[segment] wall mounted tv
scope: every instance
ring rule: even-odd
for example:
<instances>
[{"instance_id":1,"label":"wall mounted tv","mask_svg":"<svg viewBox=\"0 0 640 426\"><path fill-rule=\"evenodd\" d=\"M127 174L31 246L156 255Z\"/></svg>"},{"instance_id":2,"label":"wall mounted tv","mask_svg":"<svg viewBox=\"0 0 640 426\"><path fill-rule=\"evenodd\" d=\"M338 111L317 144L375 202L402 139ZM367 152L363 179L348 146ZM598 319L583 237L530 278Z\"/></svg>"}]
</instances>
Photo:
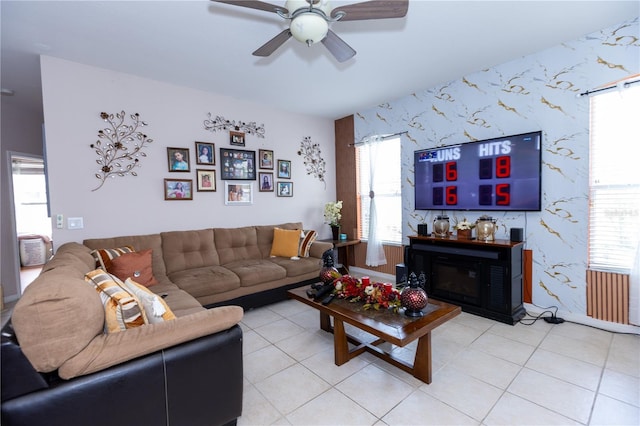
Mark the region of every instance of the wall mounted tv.
<instances>
[{"instance_id":1,"label":"wall mounted tv","mask_svg":"<svg viewBox=\"0 0 640 426\"><path fill-rule=\"evenodd\" d=\"M541 131L527 133L437 148L420 150L414 152L415 188L415 210L466 210L489 211L541 211Z\"/></svg>"}]
</instances>

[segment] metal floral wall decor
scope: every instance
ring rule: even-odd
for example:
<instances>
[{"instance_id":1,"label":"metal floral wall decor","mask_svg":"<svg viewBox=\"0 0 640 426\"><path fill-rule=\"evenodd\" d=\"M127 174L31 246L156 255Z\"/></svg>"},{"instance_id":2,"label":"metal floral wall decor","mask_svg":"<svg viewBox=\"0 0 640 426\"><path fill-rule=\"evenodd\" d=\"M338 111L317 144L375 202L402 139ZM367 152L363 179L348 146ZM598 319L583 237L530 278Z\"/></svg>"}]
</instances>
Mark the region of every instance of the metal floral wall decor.
<instances>
[{"instance_id":1,"label":"metal floral wall decor","mask_svg":"<svg viewBox=\"0 0 640 426\"><path fill-rule=\"evenodd\" d=\"M127 117L124 110L119 113L111 114L102 111L99 117L110 125L98 132L98 140L89 146L98 154L97 163L100 167L100 171L94 175L100 180L100 184L91 191L95 191L102 187L108 178L123 177L127 175L138 176L134 169L140 166L140 157L146 157L146 153L142 151L146 144L154 141L138 129L148 124L140 120L139 113L130 114L131 124L124 123Z\"/></svg>"},{"instance_id":2,"label":"metal floral wall decor","mask_svg":"<svg viewBox=\"0 0 640 426\"><path fill-rule=\"evenodd\" d=\"M305 137L301 143L301 147L297 154L303 157L307 172L308 175L313 175L324 183L326 189L326 183L324 179L326 171L326 164L324 159L322 158L319 144L311 142L311 137Z\"/></svg>"},{"instance_id":3,"label":"metal floral wall decor","mask_svg":"<svg viewBox=\"0 0 640 426\"><path fill-rule=\"evenodd\" d=\"M228 130L247 133L245 134L252 134L257 136L263 138L265 133L264 124L258 126L255 121L247 123L242 121L228 120L221 116L217 116L213 117L211 113L206 114L209 118L204 121L204 128L212 132L223 130Z\"/></svg>"}]
</instances>

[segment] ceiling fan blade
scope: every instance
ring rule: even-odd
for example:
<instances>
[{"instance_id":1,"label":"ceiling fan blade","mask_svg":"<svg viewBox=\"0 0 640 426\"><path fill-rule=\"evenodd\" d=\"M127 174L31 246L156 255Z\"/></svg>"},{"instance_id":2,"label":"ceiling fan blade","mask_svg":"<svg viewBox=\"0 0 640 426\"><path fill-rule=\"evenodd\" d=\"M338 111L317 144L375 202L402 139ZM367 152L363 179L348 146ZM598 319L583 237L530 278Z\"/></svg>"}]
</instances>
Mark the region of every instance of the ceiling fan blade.
<instances>
[{"instance_id":1,"label":"ceiling fan blade","mask_svg":"<svg viewBox=\"0 0 640 426\"><path fill-rule=\"evenodd\" d=\"M326 37L321 41L324 45L336 59L339 62L344 62L349 59L356 55L356 51L345 42L333 32L334 31L329 30Z\"/></svg>"},{"instance_id":2,"label":"ceiling fan blade","mask_svg":"<svg viewBox=\"0 0 640 426\"><path fill-rule=\"evenodd\" d=\"M339 6L333 9L331 13L331 18L336 18L338 12L344 12L345 14L339 21L347 21L377 19L396 18L404 17L407 13L409 0L374 0L343 6Z\"/></svg>"},{"instance_id":3,"label":"ceiling fan blade","mask_svg":"<svg viewBox=\"0 0 640 426\"><path fill-rule=\"evenodd\" d=\"M227 4L255 9L270 12L277 13L278 10L282 11L284 14L288 14L288 10L286 8L261 1L255 0L210 0L212 1Z\"/></svg>"},{"instance_id":4,"label":"ceiling fan blade","mask_svg":"<svg viewBox=\"0 0 640 426\"><path fill-rule=\"evenodd\" d=\"M285 29L280 33L252 53L256 56L266 57L270 55L289 39L292 35L289 29Z\"/></svg>"}]
</instances>

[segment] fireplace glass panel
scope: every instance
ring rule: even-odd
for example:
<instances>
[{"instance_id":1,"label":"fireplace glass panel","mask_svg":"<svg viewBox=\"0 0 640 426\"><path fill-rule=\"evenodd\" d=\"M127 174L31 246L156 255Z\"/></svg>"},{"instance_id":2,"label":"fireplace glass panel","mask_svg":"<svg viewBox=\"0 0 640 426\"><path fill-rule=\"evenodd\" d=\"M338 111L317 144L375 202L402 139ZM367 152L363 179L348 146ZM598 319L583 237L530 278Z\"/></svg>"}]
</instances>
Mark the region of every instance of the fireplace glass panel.
<instances>
[{"instance_id":1,"label":"fireplace glass panel","mask_svg":"<svg viewBox=\"0 0 640 426\"><path fill-rule=\"evenodd\" d=\"M481 302L480 297L480 285L481 263L447 258L436 257L432 261L432 271L433 277L431 285L432 291L434 297L441 296L449 299L479 306Z\"/></svg>"}]
</instances>

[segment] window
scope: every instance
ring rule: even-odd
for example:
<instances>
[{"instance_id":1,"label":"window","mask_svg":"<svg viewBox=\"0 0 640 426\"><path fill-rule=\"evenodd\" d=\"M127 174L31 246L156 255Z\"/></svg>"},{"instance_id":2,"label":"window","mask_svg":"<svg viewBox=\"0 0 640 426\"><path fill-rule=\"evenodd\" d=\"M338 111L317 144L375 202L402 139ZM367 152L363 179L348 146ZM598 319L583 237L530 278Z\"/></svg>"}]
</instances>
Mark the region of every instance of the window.
<instances>
[{"instance_id":1,"label":"window","mask_svg":"<svg viewBox=\"0 0 640 426\"><path fill-rule=\"evenodd\" d=\"M637 114L640 109L640 84L621 90L611 90L590 98L590 168L589 249L589 269L611 271L625 274L630 272L640 237L640 175L638 171L640 155L640 121Z\"/></svg>"},{"instance_id":2,"label":"window","mask_svg":"<svg viewBox=\"0 0 640 426\"><path fill-rule=\"evenodd\" d=\"M401 244L402 234L402 208L401 185L401 146L399 137L395 137L375 142L377 151L375 167L370 168L370 145L361 145L356 148L359 181L358 185L360 209L360 228L360 234L359 238L366 241L368 237L369 228L370 188L370 170L373 170L376 205L379 227L379 239L385 243Z\"/></svg>"}]
</instances>

